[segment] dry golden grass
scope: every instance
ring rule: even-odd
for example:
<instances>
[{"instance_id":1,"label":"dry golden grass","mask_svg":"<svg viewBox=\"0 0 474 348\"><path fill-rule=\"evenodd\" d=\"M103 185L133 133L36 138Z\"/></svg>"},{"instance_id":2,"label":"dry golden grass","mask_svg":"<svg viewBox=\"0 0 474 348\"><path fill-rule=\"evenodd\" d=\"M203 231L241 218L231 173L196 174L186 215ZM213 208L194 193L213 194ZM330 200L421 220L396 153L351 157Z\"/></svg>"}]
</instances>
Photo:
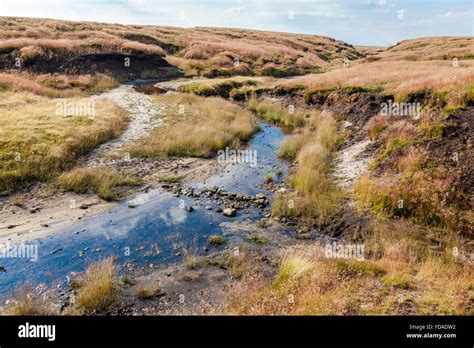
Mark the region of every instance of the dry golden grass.
<instances>
[{"instance_id":1,"label":"dry golden grass","mask_svg":"<svg viewBox=\"0 0 474 348\"><path fill-rule=\"evenodd\" d=\"M79 75L75 76L60 74L46 74L36 75L25 73L7 72L9 73L0 73L0 91L25 92L53 98L64 97L79 97L102 92L117 86L118 82L112 78L102 74L90 75Z\"/></svg>"},{"instance_id":2,"label":"dry golden grass","mask_svg":"<svg viewBox=\"0 0 474 348\"><path fill-rule=\"evenodd\" d=\"M234 104L217 97L206 98L187 94L173 94L155 97L155 102L169 104L165 118L165 124L161 126L148 137L126 149L132 156L145 157L180 156L197 157L211 157L220 149L227 147L237 149L257 131L257 125L251 113Z\"/></svg>"},{"instance_id":3,"label":"dry golden grass","mask_svg":"<svg viewBox=\"0 0 474 348\"><path fill-rule=\"evenodd\" d=\"M438 226L445 227L460 233L467 233L472 232L472 213L468 210L460 210L455 204L451 204L444 198L450 194L449 175L445 168L438 168L438 177L433 177L419 170L411 175L403 173L400 179L388 174L376 178L363 175L356 184L355 191L357 200L376 212L388 217L402 216L418 223L430 226Z\"/></svg>"},{"instance_id":4,"label":"dry golden grass","mask_svg":"<svg viewBox=\"0 0 474 348\"><path fill-rule=\"evenodd\" d=\"M325 221L338 211L343 195L334 183L331 177L331 156L336 146L337 141L336 128L336 122L327 111L320 114L314 113L309 120L306 130L306 134L290 136L287 141L283 142L280 152L291 154L297 152L296 161L297 167L289 179L296 191L285 194L277 194L273 202L272 213L277 216L296 216L308 220L315 219L321 223ZM317 130L311 130L314 125Z\"/></svg>"},{"instance_id":5,"label":"dry golden grass","mask_svg":"<svg viewBox=\"0 0 474 348\"><path fill-rule=\"evenodd\" d=\"M75 303L75 308L80 312L87 313L100 312L106 309L116 301L116 293L115 278L116 272L113 258L108 258L94 264L90 265L77 281L78 286Z\"/></svg>"},{"instance_id":6,"label":"dry golden grass","mask_svg":"<svg viewBox=\"0 0 474 348\"><path fill-rule=\"evenodd\" d=\"M263 83L267 84L271 83L275 79L267 77L244 77L238 76L231 78L217 78L209 80L200 80L198 79L182 85L177 89L178 92L191 93L202 96L220 96L224 98L228 98L232 95L233 91L241 87L248 88L247 86L256 86Z\"/></svg>"},{"instance_id":7,"label":"dry golden grass","mask_svg":"<svg viewBox=\"0 0 474 348\"><path fill-rule=\"evenodd\" d=\"M452 37L446 36L444 37L430 37L413 39L401 41L396 45L391 47L375 56L380 58L386 61L391 60L404 60L413 61L436 60L450 60L454 58L463 59L474 59L474 37L466 36Z\"/></svg>"},{"instance_id":8,"label":"dry golden grass","mask_svg":"<svg viewBox=\"0 0 474 348\"><path fill-rule=\"evenodd\" d=\"M0 307L0 311L3 315L20 316L39 316L54 315L54 310L52 304L48 303L47 299L39 296L32 293L31 289L27 286L21 288L16 291L14 296L8 298L8 302L5 307Z\"/></svg>"},{"instance_id":9,"label":"dry golden grass","mask_svg":"<svg viewBox=\"0 0 474 348\"><path fill-rule=\"evenodd\" d=\"M266 280L255 274L246 276L231 290L228 305L228 313L242 315L411 315L417 314L436 315L472 315L474 310L472 306L474 268L463 260L467 251L460 247L459 257L452 257L452 245L456 245L457 240L440 252L434 251L430 248L425 230L420 230L413 225L402 222L375 222L371 234L364 243L365 249L365 262L348 259L327 259L323 248L316 245L307 245L293 250L284 255L279 268L273 278Z\"/></svg>"},{"instance_id":10,"label":"dry golden grass","mask_svg":"<svg viewBox=\"0 0 474 348\"><path fill-rule=\"evenodd\" d=\"M376 140L379 135L388 125L389 121L389 117L383 116L378 116L371 118L367 123L366 127L369 139L372 140Z\"/></svg>"},{"instance_id":11,"label":"dry golden grass","mask_svg":"<svg viewBox=\"0 0 474 348\"><path fill-rule=\"evenodd\" d=\"M10 52L16 50L20 50L20 57L25 61L41 58L46 58L50 52L58 53L81 54L96 53L98 49L101 52L113 52L128 53L133 52L150 53L164 55L165 53L161 47L123 39L117 36L111 36L106 38L102 37L102 33L95 34L93 31L88 31L86 39L77 34L75 38L70 35L65 35L68 39L62 38L47 39L45 38L19 38L3 39L0 43L0 52Z\"/></svg>"},{"instance_id":12,"label":"dry golden grass","mask_svg":"<svg viewBox=\"0 0 474 348\"><path fill-rule=\"evenodd\" d=\"M301 77L282 84L283 87L287 87L303 85L313 91L354 86L368 88L381 87L385 93L394 94L396 101L403 101L412 93L423 91L432 91L444 98L449 106L466 105L472 98L470 90L474 84L474 61L470 60L459 61L459 66L454 67L451 61L444 61L434 60L421 62L401 61L383 61L353 65L347 68L340 68L321 74L312 74Z\"/></svg>"},{"instance_id":13,"label":"dry golden grass","mask_svg":"<svg viewBox=\"0 0 474 348\"><path fill-rule=\"evenodd\" d=\"M51 54L82 54L102 52L116 52L120 53L135 52L167 54L167 59L188 73L215 77L220 76L259 74L279 76L299 74L318 70L330 66L333 61L340 61L345 57L356 58L361 55L351 46L343 42L322 36L268 32L262 31L219 28L171 28L155 26L128 26L113 24L5 17L0 17L0 53L20 52L25 59L34 59Z\"/></svg>"},{"instance_id":14,"label":"dry golden grass","mask_svg":"<svg viewBox=\"0 0 474 348\"><path fill-rule=\"evenodd\" d=\"M139 299L142 300L152 299L153 298L159 293L157 289L148 287L138 287L136 290L136 294Z\"/></svg>"},{"instance_id":15,"label":"dry golden grass","mask_svg":"<svg viewBox=\"0 0 474 348\"><path fill-rule=\"evenodd\" d=\"M295 159L298 153L302 147L312 139L312 134L308 132L302 132L293 134L286 136L283 140L278 151L278 156L289 159Z\"/></svg>"},{"instance_id":16,"label":"dry golden grass","mask_svg":"<svg viewBox=\"0 0 474 348\"><path fill-rule=\"evenodd\" d=\"M76 168L70 171L63 173L57 180L60 187L63 191L72 191L78 193L83 193L94 192L101 198L105 200L117 200L120 196L118 189L122 186L133 186L138 185L138 181L130 177L118 173L115 170L103 167L97 167L93 168Z\"/></svg>"},{"instance_id":17,"label":"dry golden grass","mask_svg":"<svg viewBox=\"0 0 474 348\"><path fill-rule=\"evenodd\" d=\"M89 151L99 144L111 139L121 133L126 123L126 114L109 101L95 101L95 115L67 116L57 112L61 105L83 105L90 106L91 99L71 99L51 100L23 93L2 92L0 96L0 157L2 161L2 167L0 173L0 190L14 190L24 183L36 180L46 180L55 176L72 165L78 156Z\"/></svg>"}]
</instances>

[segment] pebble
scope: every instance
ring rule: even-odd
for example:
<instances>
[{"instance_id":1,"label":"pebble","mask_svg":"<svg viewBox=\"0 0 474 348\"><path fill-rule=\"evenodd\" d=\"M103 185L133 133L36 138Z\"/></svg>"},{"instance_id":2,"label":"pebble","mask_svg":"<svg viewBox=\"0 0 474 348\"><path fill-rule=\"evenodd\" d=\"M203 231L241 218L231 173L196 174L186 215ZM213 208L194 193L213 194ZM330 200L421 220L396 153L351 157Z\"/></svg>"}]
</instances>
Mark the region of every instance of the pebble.
<instances>
[{"instance_id":1,"label":"pebble","mask_svg":"<svg viewBox=\"0 0 474 348\"><path fill-rule=\"evenodd\" d=\"M223 215L229 217L235 217L236 215L236 211L237 213L236 209L232 208L227 208L223 210Z\"/></svg>"}]
</instances>

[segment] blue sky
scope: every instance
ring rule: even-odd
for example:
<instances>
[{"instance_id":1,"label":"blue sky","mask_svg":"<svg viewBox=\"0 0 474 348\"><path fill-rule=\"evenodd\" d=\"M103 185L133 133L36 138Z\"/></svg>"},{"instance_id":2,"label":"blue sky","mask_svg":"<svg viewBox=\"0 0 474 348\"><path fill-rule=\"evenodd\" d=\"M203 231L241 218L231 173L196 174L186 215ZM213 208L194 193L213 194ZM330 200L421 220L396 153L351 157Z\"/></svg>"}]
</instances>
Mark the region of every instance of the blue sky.
<instances>
[{"instance_id":1,"label":"blue sky","mask_svg":"<svg viewBox=\"0 0 474 348\"><path fill-rule=\"evenodd\" d=\"M426 36L451 35L474 35L474 0L305 0L206 0L202 1L198 0L67 0L0 0L0 16L13 16L36 17L95 21L128 24L142 24L165 25L185 27L202 26L243 28L326 35L354 44L381 45L391 45L403 39Z\"/></svg>"}]
</instances>

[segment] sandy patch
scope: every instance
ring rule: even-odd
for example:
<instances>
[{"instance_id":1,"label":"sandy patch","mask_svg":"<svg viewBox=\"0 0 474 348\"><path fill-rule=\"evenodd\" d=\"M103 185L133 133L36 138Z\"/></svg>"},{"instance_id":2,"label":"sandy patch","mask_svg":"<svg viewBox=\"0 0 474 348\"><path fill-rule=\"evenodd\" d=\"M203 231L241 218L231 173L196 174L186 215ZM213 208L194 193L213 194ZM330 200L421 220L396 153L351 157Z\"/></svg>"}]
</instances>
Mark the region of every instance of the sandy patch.
<instances>
[{"instance_id":1,"label":"sandy patch","mask_svg":"<svg viewBox=\"0 0 474 348\"><path fill-rule=\"evenodd\" d=\"M110 210L119 203L107 202L102 200L93 194L80 195L70 192L61 193L56 191L48 194L42 193L40 184L28 192L21 192L9 197L5 197L0 200L0 238L6 237L17 242L30 240L47 235L76 222L81 219Z\"/></svg>"},{"instance_id":2,"label":"sandy patch","mask_svg":"<svg viewBox=\"0 0 474 348\"><path fill-rule=\"evenodd\" d=\"M372 157L364 155L364 152L369 144L371 144L371 140L363 140L345 148L343 150L339 151L335 160L335 166L334 177L338 185L345 190L351 190L356 179L361 175L367 172L369 164L372 160Z\"/></svg>"}]
</instances>

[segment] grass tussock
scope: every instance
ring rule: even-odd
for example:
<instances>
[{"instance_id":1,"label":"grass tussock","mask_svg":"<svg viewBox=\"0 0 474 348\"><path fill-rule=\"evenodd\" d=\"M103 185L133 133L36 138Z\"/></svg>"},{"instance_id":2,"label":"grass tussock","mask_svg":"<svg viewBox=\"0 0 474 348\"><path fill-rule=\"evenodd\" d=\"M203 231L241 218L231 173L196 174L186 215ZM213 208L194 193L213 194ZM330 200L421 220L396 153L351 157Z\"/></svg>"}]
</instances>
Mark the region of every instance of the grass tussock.
<instances>
[{"instance_id":1,"label":"grass tussock","mask_svg":"<svg viewBox=\"0 0 474 348\"><path fill-rule=\"evenodd\" d=\"M317 121L309 119L308 126L316 126L316 130L307 130L306 134L291 135L289 140L283 142L280 153L297 153L296 158L297 168L290 177L290 181L296 191L288 194L277 194L272 205L272 213L277 216L287 216L300 217L308 220L313 219L323 222L333 215L339 208L342 197L342 193L336 186L331 177L331 158L337 142L336 123L330 114L326 113L316 115Z\"/></svg>"},{"instance_id":2,"label":"grass tussock","mask_svg":"<svg viewBox=\"0 0 474 348\"><path fill-rule=\"evenodd\" d=\"M76 283L77 284L75 306L80 312L87 313L95 313L104 311L116 301L116 288L115 281L116 271L113 258L108 258L89 266L85 272L80 276Z\"/></svg>"},{"instance_id":3,"label":"grass tussock","mask_svg":"<svg viewBox=\"0 0 474 348\"><path fill-rule=\"evenodd\" d=\"M227 308L231 314L244 315L425 315L473 315L472 303L473 289L472 285L473 269L464 260L467 250L460 248L459 256L453 257L453 245L462 245L458 239L448 238L438 235L444 248L434 250L428 241L434 234L403 221L385 222L375 221L365 242L365 261L358 261L351 259L329 259L325 257L324 249L317 246L305 246L289 252L284 256L274 276L267 280L256 274L247 275L231 290Z\"/></svg>"},{"instance_id":4,"label":"grass tussock","mask_svg":"<svg viewBox=\"0 0 474 348\"><path fill-rule=\"evenodd\" d=\"M302 132L300 133L292 134L285 137L279 148L278 153L279 157L289 159L295 159L298 153L302 147L306 144L311 141L312 135L308 132Z\"/></svg>"},{"instance_id":5,"label":"grass tussock","mask_svg":"<svg viewBox=\"0 0 474 348\"><path fill-rule=\"evenodd\" d=\"M160 181L166 183L176 183L180 182L181 178L181 177L174 175L167 175L160 178Z\"/></svg>"},{"instance_id":6,"label":"grass tussock","mask_svg":"<svg viewBox=\"0 0 474 348\"><path fill-rule=\"evenodd\" d=\"M268 238L263 234L254 234L247 236L245 239L246 241L261 245L265 244L268 242Z\"/></svg>"},{"instance_id":7,"label":"grass tussock","mask_svg":"<svg viewBox=\"0 0 474 348\"><path fill-rule=\"evenodd\" d=\"M369 139L373 141L377 139L382 132L388 127L389 121L388 117L381 116L377 116L372 118L368 121L366 125L367 133Z\"/></svg>"},{"instance_id":8,"label":"grass tussock","mask_svg":"<svg viewBox=\"0 0 474 348\"><path fill-rule=\"evenodd\" d=\"M34 294L28 286L25 286L15 291L15 295L8 298L6 305L0 308L0 313L4 315L13 316L42 316L53 315L56 313L51 302L50 304L47 298Z\"/></svg>"},{"instance_id":9,"label":"grass tussock","mask_svg":"<svg viewBox=\"0 0 474 348\"><path fill-rule=\"evenodd\" d=\"M257 100L256 98L252 98L248 103L249 110L256 112L259 116L268 121L276 124L281 126L293 128L303 126L305 122L305 116L293 110L293 112L286 108L282 107L279 103L268 100Z\"/></svg>"},{"instance_id":10,"label":"grass tussock","mask_svg":"<svg viewBox=\"0 0 474 348\"><path fill-rule=\"evenodd\" d=\"M156 297L159 292L155 289L150 288L146 287L140 287L136 290L136 294L139 300L147 300Z\"/></svg>"},{"instance_id":11,"label":"grass tussock","mask_svg":"<svg viewBox=\"0 0 474 348\"><path fill-rule=\"evenodd\" d=\"M105 200L117 200L120 196L118 189L123 186L135 186L139 184L138 181L129 176L127 176L120 174L115 170L103 167L98 167L94 168L77 168L62 174L57 180L60 187L63 191L71 191L79 194L92 192L97 194L101 198Z\"/></svg>"},{"instance_id":12,"label":"grass tussock","mask_svg":"<svg viewBox=\"0 0 474 348\"><path fill-rule=\"evenodd\" d=\"M125 127L127 115L110 102L106 101L95 101L95 115L90 116L84 115L73 116L57 114L58 103L28 94L13 94L7 93L1 95L0 103L0 157L2 165L0 169L0 191L11 190L17 190L29 182L50 180L71 167L79 156L88 152L98 145L119 135ZM68 99L60 101L60 105L65 102L74 105L82 105L91 102L87 99ZM7 106L2 109L1 105Z\"/></svg>"},{"instance_id":13,"label":"grass tussock","mask_svg":"<svg viewBox=\"0 0 474 348\"><path fill-rule=\"evenodd\" d=\"M197 81L188 83L181 86L176 90L179 92L196 94L196 95L209 97L210 96L219 96L224 98L228 98L231 96L233 89L238 89L242 87L256 86L260 80L256 78L247 78L237 77L230 79L215 79L204 82Z\"/></svg>"},{"instance_id":14,"label":"grass tussock","mask_svg":"<svg viewBox=\"0 0 474 348\"><path fill-rule=\"evenodd\" d=\"M258 127L250 112L244 110L240 107L229 102L216 97L210 97L206 98L194 95L177 94L156 97L156 102L163 102L172 104L165 117L165 124L148 137L126 149L132 156L141 157L185 156L190 157L212 157L221 149L228 147L232 149L238 149L257 131Z\"/></svg>"},{"instance_id":15,"label":"grass tussock","mask_svg":"<svg viewBox=\"0 0 474 348\"><path fill-rule=\"evenodd\" d=\"M218 246L223 245L227 243L227 239L223 236L219 235L211 235L208 239L208 243L214 246Z\"/></svg>"}]
</instances>

